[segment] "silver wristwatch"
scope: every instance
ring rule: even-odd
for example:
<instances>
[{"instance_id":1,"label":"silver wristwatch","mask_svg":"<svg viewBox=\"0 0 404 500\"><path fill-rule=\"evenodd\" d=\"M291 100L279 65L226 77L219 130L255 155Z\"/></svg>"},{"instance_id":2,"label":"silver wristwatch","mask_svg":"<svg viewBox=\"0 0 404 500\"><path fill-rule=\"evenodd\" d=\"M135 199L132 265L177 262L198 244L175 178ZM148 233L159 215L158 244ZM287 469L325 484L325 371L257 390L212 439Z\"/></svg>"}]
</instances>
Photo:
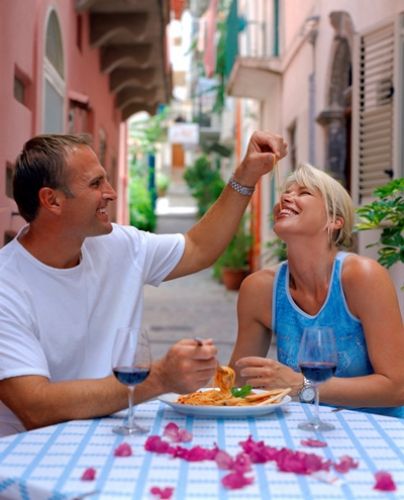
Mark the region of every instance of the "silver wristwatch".
<instances>
[{"instance_id":1,"label":"silver wristwatch","mask_svg":"<svg viewBox=\"0 0 404 500\"><path fill-rule=\"evenodd\" d=\"M300 402L305 403L312 403L314 402L316 393L314 385L305 377L304 378L303 384L302 386L298 394L298 395Z\"/></svg>"},{"instance_id":2,"label":"silver wristwatch","mask_svg":"<svg viewBox=\"0 0 404 500\"><path fill-rule=\"evenodd\" d=\"M228 183L231 188L242 195L247 196L252 196L255 190L255 188L250 186L244 186L237 182L232 176Z\"/></svg>"}]
</instances>

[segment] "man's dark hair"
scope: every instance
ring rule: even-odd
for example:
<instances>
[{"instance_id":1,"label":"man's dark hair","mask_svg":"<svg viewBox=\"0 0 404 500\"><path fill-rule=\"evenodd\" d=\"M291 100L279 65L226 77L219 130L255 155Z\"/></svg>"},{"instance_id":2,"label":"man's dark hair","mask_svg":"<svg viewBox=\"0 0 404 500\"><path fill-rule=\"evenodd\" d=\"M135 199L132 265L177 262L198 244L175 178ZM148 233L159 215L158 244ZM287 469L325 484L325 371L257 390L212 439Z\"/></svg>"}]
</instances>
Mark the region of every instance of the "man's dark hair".
<instances>
[{"instance_id":1,"label":"man's dark hair","mask_svg":"<svg viewBox=\"0 0 404 500\"><path fill-rule=\"evenodd\" d=\"M31 222L36 218L39 208L39 192L42 187L46 187L63 190L67 196L73 196L67 186L66 162L69 154L76 148L82 146L91 146L90 136L86 135L58 135L42 135L34 137L25 143L22 151L16 161L13 182L13 195L21 215L27 222Z\"/></svg>"}]
</instances>

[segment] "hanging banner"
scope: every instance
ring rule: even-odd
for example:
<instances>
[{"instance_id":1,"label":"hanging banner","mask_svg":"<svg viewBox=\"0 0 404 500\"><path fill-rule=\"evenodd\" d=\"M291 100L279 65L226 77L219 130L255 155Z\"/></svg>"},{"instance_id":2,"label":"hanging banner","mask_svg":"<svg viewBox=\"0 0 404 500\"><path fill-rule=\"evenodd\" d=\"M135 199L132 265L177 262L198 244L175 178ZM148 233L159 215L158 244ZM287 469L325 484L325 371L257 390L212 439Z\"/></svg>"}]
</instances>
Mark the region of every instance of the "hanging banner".
<instances>
[{"instance_id":1,"label":"hanging banner","mask_svg":"<svg viewBox=\"0 0 404 500\"><path fill-rule=\"evenodd\" d=\"M199 144L199 128L198 124L190 123L173 123L169 128L168 139L170 143L187 145L195 144Z\"/></svg>"}]
</instances>

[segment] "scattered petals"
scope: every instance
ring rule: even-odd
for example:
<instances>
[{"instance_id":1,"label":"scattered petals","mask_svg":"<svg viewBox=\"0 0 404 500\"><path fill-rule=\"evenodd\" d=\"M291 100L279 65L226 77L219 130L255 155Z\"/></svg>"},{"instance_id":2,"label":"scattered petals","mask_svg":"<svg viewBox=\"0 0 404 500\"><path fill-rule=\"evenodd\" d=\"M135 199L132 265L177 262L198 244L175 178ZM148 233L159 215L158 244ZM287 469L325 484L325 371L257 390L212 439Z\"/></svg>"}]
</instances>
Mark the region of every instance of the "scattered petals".
<instances>
[{"instance_id":1,"label":"scattered petals","mask_svg":"<svg viewBox=\"0 0 404 500\"><path fill-rule=\"evenodd\" d=\"M302 441L300 442L302 446L313 447L326 447L328 446L326 442L315 439L308 439L304 440L300 440Z\"/></svg>"},{"instance_id":2,"label":"scattered petals","mask_svg":"<svg viewBox=\"0 0 404 500\"><path fill-rule=\"evenodd\" d=\"M150 489L150 493L155 497L162 500L164 499L166 500L171 498L173 494L175 488L169 487L162 488L155 486Z\"/></svg>"},{"instance_id":3,"label":"scattered petals","mask_svg":"<svg viewBox=\"0 0 404 500\"><path fill-rule=\"evenodd\" d=\"M253 477L247 477L242 474L235 472L233 472L223 477L221 481L224 487L228 489L239 489L251 484L255 481Z\"/></svg>"},{"instance_id":4,"label":"scattered petals","mask_svg":"<svg viewBox=\"0 0 404 500\"><path fill-rule=\"evenodd\" d=\"M180 429L176 423L170 422L165 427L163 432L163 436L173 442L188 442L192 440L192 434L185 429Z\"/></svg>"},{"instance_id":5,"label":"scattered petals","mask_svg":"<svg viewBox=\"0 0 404 500\"><path fill-rule=\"evenodd\" d=\"M294 451L287 448L279 449L265 445L264 441L256 442L250 437L245 441L240 443L244 451L250 458L252 463L264 463L270 461L275 461L279 470L285 472L293 472L299 474L309 474L321 470L330 470L331 462L317 455L300 451Z\"/></svg>"},{"instance_id":6,"label":"scattered petals","mask_svg":"<svg viewBox=\"0 0 404 500\"><path fill-rule=\"evenodd\" d=\"M90 468L85 469L81 477L81 480L86 481L90 481L95 480L96 476L96 469L92 467L88 467Z\"/></svg>"},{"instance_id":7,"label":"scattered petals","mask_svg":"<svg viewBox=\"0 0 404 500\"><path fill-rule=\"evenodd\" d=\"M130 445L126 443L121 443L114 451L114 456L121 457L127 457L132 455L132 449Z\"/></svg>"},{"instance_id":8,"label":"scattered petals","mask_svg":"<svg viewBox=\"0 0 404 500\"><path fill-rule=\"evenodd\" d=\"M148 451L162 454L167 453L172 449L168 443L162 440L160 436L154 435L155 436L150 436L147 438L144 446L147 452Z\"/></svg>"},{"instance_id":9,"label":"scattered petals","mask_svg":"<svg viewBox=\"0 0 404 500\"><path fill-rule=\"evenodd\" d=\"M279 471L313 476L322 481L332 484L340 483L341 479L329 473L332 466L337 472L345 472L358 467L358 462L349 456L342 456L339 461L335 463L316 454L284 448L277 448L266 445L264 441L255 441L250 435L246 441L239 442L242 451L233 457L225 451L220 449L216 445L210 449L198 445L191 447L184 447L180 445L173 446L159 436L155 435L147 438L144 446L147 451L169 455L173 458L178 458L191 462L207 460L215 461L219 469L230 471L221 480L224 487L230 489L239 489L254 483L254 478L244 475L252 470L252 464L265 463L271 461L275 462ZM377 482L374 489L382 489L389 492L395 489L395 484L388 473L381 472L375 475ZM182 439L181 430L175 423L169 423L164 430L164 437L177 442ZM328 446L326 442L313 439L301 440L302 445L314 447L323 447ZM170 496L160 498L170 498Z\"/></svg>"},{"instance_id":10,"label":"scattered petals","mask_svg":"<svg viewBox=\"0 0 404 500\"><path fill-rule=\"evenodd\" d=\"M358 467L359 463L356 461L351 457L347 455L345 455L340 458L339 462L334 463L333 466L336 471L342 473L346 473L350 471L350 470Z\"/></svg>"},{"instance_id":11,"label":"scattered petals","mask_svg":"<svg viewBox=\"0 0 404 500\"><path fill-rule=\"evenodd\" d=\"M172 456L175 458L181 458L185 460L190 462L194 462L208 460L215 460L218 450L217 448L210 449L204 448L200 446L195 446L191 448L186 448L178 446L173 449Z\"/></svg>"},{"instance_id":12,"label":"scattered petals","mask_svg":"<svg viewBox=\"0 0 404 500\"><path fill-rule=\"evenodd\" d=\"M385 471L379 471L375 473L375 478L376 482L373 488L373 489L383 491L395 491L396 489L396 485L390 473Z\"/></svg>"}]
</instances>

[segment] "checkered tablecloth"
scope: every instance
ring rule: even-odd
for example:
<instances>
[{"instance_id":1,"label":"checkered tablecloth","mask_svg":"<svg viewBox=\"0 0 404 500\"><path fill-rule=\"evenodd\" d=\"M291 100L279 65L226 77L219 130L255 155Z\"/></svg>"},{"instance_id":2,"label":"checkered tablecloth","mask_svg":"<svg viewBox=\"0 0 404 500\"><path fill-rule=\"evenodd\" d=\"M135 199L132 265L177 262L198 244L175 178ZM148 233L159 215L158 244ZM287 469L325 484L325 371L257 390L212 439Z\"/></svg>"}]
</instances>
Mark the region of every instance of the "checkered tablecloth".
<instances>
[{"instance_id":1,"label":"checkered tablecloth","mask_svg":"<svg viewBox=\"0 0 404 500\"><path fill-rule=\"evenodd\" d=\"M180 415L162 403L154 401L137 407L136 414L141 424L150 426L150 433L161 435L166 424L171 421L191 432L194 438L188 446L199 445L211 448L215 442L233 456L240 451L239 442L250 436L276 448L284 447L315 453L335 461L343 455L349 455L359 462L359 467L340 477L338 482L331 484L312 477L277 471L273 462L253 466L254 483L240 490L226 490L219 481L226 472L219 470L214 461L188 462L144 451L145 435L123 438L112 433L111 429L119 420L120 416L83 421L73 421L0 439L0 499L40 500L44 499L61 500L77 498L85 492L96 492L87 498L104 500L136 499L151 499L150 487L175 487L174 499L217 499L263 499L286 500L316 499L320 500L347 499L404 499L404 420L351 411L332 412L328 407L321 407L322 415L335 424L336 430L315 436L298 429L297 424L310 415L311 406L292 403L264 417L239 419L201 418ZM397 491L388 494L374 490L374 473L379 470L390 471L397 485ZM301 440L309 437L325 440L329 444L324 449L302 447ZM113 451L122 441L132 445L133 455L129 457L115 457ZM96 480L83 482L80 477L87 467L96 468Z\"/></svg>"}]
</instances>

